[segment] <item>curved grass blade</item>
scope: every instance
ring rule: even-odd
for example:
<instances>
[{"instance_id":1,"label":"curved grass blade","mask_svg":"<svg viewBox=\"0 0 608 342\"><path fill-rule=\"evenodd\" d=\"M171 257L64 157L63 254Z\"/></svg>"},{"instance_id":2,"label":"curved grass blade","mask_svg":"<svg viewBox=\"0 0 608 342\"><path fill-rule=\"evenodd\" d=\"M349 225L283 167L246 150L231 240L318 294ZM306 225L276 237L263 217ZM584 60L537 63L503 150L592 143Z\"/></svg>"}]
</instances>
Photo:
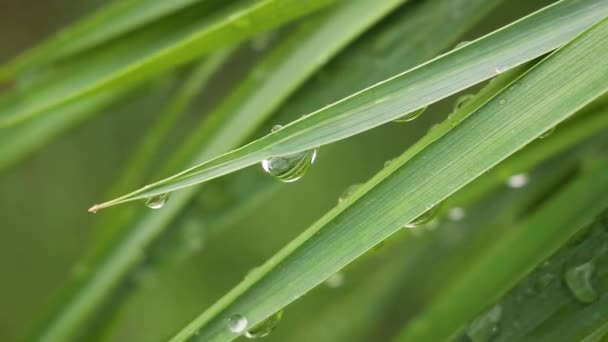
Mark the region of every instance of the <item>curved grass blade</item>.
<instances>
[{"instance_id":1,"label":"curved grass blade","mask_svg":"<svg viewBox=\"0 0 608 342\"><path fill-rule=\"evenodd\" d=\"M265 137L226 154L118 198L92 207L91 212L121 203L148 198L194 185L241 169L273 156L285 155L303 151L346 138L398 118L407 113L430 104L557 48L591 25L608 15L608 3L596 0L584 1L573 1L563 0L495 32L411 70L382 82L302 118Z\"/></svg>"},{"instance_id":2,"label":"curved grass blade","mask_svg":"<svg viewBox=\"0 0 608 342\"><path fill-rule=\"evenodd\" d=\"M102 239L84 263L92 272L86 276L74 279L67 288L60 306L53 318L40 331L40 337L52 339L69 338L82 323L94 315L106 296L111 296L113 290L119 287L129 276L130 271L146 259L142 252L177 216L188 204L196 193L194 189L174 195L161 210L147 211L142 215L135 216L126 227L120 227L113 236ZM289 39L261 62L261 68L268 68L274 65L277 75L285 75L284 70L273 64L277 60L296 58L300 60L311 60L323 51L327 57L337 53L340 47L356 37L366 27L370 27L379 17L377 10L386 13L393 7L370 6L375 0L364 1L350 2L341 5L350 9L345 16L339 7L332 11L333 15L322 16L323 20L313 19L318 25L310 26L304 22L301 31L296 30L300 44L295 44ZM210 115L211 116L202 129L203 135L210 134L202 139L203 143L187 157L195 159L222 152L239 145L248 136L251 127L224 119L223 109ZM265 73L263 78L255 78L255 71L244 84L254 90L262 84L273 83L275 95L291 91L290 80L283 77L274 77L272 72ZM320 31L327 31L326 34L334 38L330 43L313 49L306 43L308 39L319 39ZM240 98L231 99L227 102L235 101L225 107L229 113L238 113ZM227 130L230 134L225 134L222 144L214 143L214 133ZM301 71L311 74L315 71L298 65L295 70L293 65L289 65L292 75ZM260 113L249 112L250 115L268 115L269 107L259 106ZM360 8L355 18L353 8ZM176 164L183 161L178 158ZM341 29L336 32L336 25Z\"/></svg>"},{"instance_id":3,"label":"curved grass blade","mask_svg":"<svg viewBox=\"0 0 608 342\"><path fill-rule=\"evenodd\" d=\"M407 326L399 340L404 341L422 341L445 340L454 333L477 313L497 299L545 258L560 247L575 233L593 221L593 218L608 206L608 199L596 190L608 186L608 162L605 161L568 186L520 225L514 228L495 246L477 259L457 280L443 285L444 289L441 296L435 300L425 312ZM509 267L503 267L508 259Z\"/></svg>"},{"instance_id":4,"label":"curved grass blade","mask_svg":"<svg viewBox=\"0 0 608 342\"><path fill-rule=\"evenodd\" d=\"M550 258L544 261L498 301L494 306L500 308L501 316L496 325L499 329L493 337L494 341L558 340L579 341L592 334L604 324L608 315L607 299L599 298L591 302L581 303L567 283L564 287L566 275L582 265L592 271L589 280L589 297L581 298L592 298L593 293L597 294L606 293L608 282L605 277L608 264L608 211L605 210L590 227L584 229Z\"/></svg>"},{"instance_id":5,"label":"curved grass blade","mask_svg":"<svg viewBox=\"0 0 608 342\"><path fill-rule=\"evenodd\" d=\"M335 0L265 0L261 1L247 0L235 2L217 9L223 2L217 0L204 2L161 20L143 30L138 30L124 37L91 52L82 54L59 67L50 78L24 91L16 91L2 101L0 109L0 127L8 126L37 115L44 111L100 90L143 79L187 62L212 51L238 42L332 3Z\"/></svg>"},{"instance_id":6,"label":"curved grass blade","mask_svg":"<svg viewBox=\"0 0 608 342\"><path fill-rule=\"evenodd\" d=\"M225 326L229 317L238 314L247 318L249 323L254 326L299 297L362 254L400 229L404 224L413 220L516 151L608 90L608 62L602 59L607 52L608 46L601 43L608 30L608 20L603 20L523 75L510 86L454 127L449 120L438 128L446 133L413 157L406 152L368 182L360 187L341 205L335 208L289 244L236 287L174 336L173 341L181 341L194 337L207 341L226 341L238 337ZM566 66L576 73L559 73Z\"/></svg>"},{"instance_id":7,"label":"curved grass blade","mask_svg":"<svg viewBox=\"0 0 608 342\"><path fill-rule=\"evenodd\" d=\"M201 0L175 0L171 1L155 0L119 0L111 3L97 10L89 16L62 30L46 41L14 58L8 63L0 68L0 81L14 77L23 70L37 64L47 64L61 58L65 58L93 47L136 29L162 17L169 15Z\"/></svg>"}]
</instances>

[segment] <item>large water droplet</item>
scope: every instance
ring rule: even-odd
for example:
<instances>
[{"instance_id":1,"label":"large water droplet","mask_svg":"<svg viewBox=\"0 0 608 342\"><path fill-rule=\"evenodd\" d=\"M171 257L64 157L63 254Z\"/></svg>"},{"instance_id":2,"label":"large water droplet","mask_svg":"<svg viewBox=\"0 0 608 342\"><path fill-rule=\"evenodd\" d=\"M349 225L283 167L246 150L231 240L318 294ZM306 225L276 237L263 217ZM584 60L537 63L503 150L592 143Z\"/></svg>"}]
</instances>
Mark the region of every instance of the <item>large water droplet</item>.
<instances>
[{"instance_id":1,"label":"large water droplet","mask_svg":"<svg viewBox=\"0 0 608 342\"><path fill-rule=\"evenodd\" d=\"M502 315L502 308L499 304L478 316L469 326L466 331L467 336L474 342L483 342L490 341L499 331L499 325Z\"/></svg>"},{"instance_id":2,"label":"large water droplet","mask_svg":"<svg viewBox=\"0 0 608 342\"><path fill-rule=\"evenodd\" d=\"M314 162L316 158L317 150L313 149L286 155L273 157L263 160L261 164L265 172L283 182L293 182L298 180L303 177L306 172ZM275 125L272 130L274 132L283 128L279 125Z\"/></svg>"},{"instance_id":3,"label":"large water droplet","mask_svg":"<svg viewBox=\"0 0 608 342\"><path fill-rule=\"evenodd\" d=\"M248 322L248 321L244 316L237 314L235 314L228 319L228 328L229 328L231 332L239 334L243 332L247 328Z\"/></svg>"},{"instance_id":4,"label":"large water droplet","mask_svg":"<svg viewBox=\"0 0 608 342\"><path fill-rule=\"evenodd\" d=\"M325 285L326 285L331 288L336 288L341 287L344 283L344 275L340 272L336 272L325 280Z\"/></svg>"},{"instance_id":5,"label":"large water droplet","mask_svg":"<svg viewBox=\"0 0 608 342\"><path fill-rule=\"evenodd\" d=\"M464 106L464 104L465 104L472 99L472 98L476 96L472 94L468 94L458 97L454 104L454 111L456 111Z\"/></svg>"},{"instance_id":6,"label":"large water droplet","mask_svg":"<svg viewBox=\"0 0 608 342\"><path fill-rule=\"evenodd\" d=\"M246 332L245 331L245 336L251 339L264 337L269 335L273 331L276 326L281 320L283 315L283 311L281 310L276 313Z\"/></svg>"},{"instance_id":7,"label":"large water droplet","mask_svg":"<svg viewBox=\"0 0 608 342\"><path fill-rule=\"evenodd\" d=\"M598 295L592 284L592 278L594 270L594 265L592 261L590 261L575 267L573 267L566 271L564 278L567 285L574 297L581 302L586 304L594 302L597 299Z\"/></svg>"},{"instance_id":8,"label":"large water droplet","mask_svg":"<svg viewBox=\"0 0 608 342\"><path fill-rule=\"evenodd\" d=\"M553 127L543 133L539 136L539 139L543 139L548 137L552 135L554 133L555 129L555 127Z\"/></svg>"},{"instance_id":9,"label":"large water droplet","mask_svg":"<svg viewBox=\"0 0 608 342\"><path fill-rule=\"evenodd\" d=\"M360 187L361 185L360 183L356 183L358 184L349 185L338 199L338 203L340 203L344 201L356 191L356 189Z\"/></svg>"},{"instance_id":10,"label":"large water droplet","mask_svg":"<svg viewBox=\"0 0 608 342\"><path fill-rule=\"evenodd\" d=\"M466 212L463 208L459 207L454 207L448 210L448 218L452 221L459 221L465 218L466 214Z\"/></svg>"},{"instance_id":11,"label":"large water droplet","mask_svg":"<svg viewBox=\"0 0 608 342\"><path fill-rule=\"evenodd\" d=\"M404 225L405 228L415 228L426 224L432 221L435 217L438 211L439 207L438 205L426 209L428 210L412 221Z\"/></svg>"},{"instance_id":12,"label":"large water droplet","mask_svg":"<svg viewBox=\"0 0 608 342\"><path fill-rule=\"evenodd\" d=\"M168 194L164 193L166 194L162 194L150 197L151 198L146 199L145 204L148 207L152 209L159 209L163 207L167 201L168 199Z\"/></svg>"},{"instance_id":13,"label":"large water droplet","mask_svg":"<svg viewBox=\"0 0 608 342\"><path fill-rule=\"evenodd\" d=\"M414 120L419 117L422 113L426 111L427 107L424 107L404 115L401 117L393 121L396 122L400 123L403 122L408 122Z\"/></svg>"},{"instance_id":14,"label":"large water droplet","mask_svg":"<svg viewBox=\"0 0 608 342\"><path fill-rule=\"evenodd\" d=\"M518 173L520 174L515 174L511 176L507 179L507 185L511 188L521 188L526 186L529 182L529 176L525 173Z\"/></svg>"}]
</instances>

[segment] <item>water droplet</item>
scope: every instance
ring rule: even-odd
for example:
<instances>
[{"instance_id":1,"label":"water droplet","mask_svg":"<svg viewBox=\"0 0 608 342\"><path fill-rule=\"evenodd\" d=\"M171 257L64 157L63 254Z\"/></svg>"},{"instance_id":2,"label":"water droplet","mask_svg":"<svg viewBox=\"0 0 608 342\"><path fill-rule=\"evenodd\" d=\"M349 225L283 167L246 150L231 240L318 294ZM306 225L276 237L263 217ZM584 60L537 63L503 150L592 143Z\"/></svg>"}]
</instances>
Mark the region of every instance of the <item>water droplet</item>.
<instances>
[{"instance_id":1,"label":"water droplet","mask_svg":"<svg viewBox=\"0 0 608 342\"><path fill-rule=\"evenodd\" d=\"M515 174L511 176L507 179L507 185L511 188L521 188L526 186L529 182L529 176L525 173L518 173L520 174Z\"/></svg>"},{"instance_id":2,"label":"water droplet","mask_svg":"<svg viewBox=\"0 0 608 342\"><path fill-rule=\"evenodd\" d=\"M539 292L546 288L552 283L556 276L551 273L545 273L543 274L538 276L538 277L534 285L535 290Z\"/></svg>"},{"instance_id":3,"label":"water droplet","mask_svg":"<svg viewBox=\"0 0 608 342\"><path fill-rule=\"evenodd\" d=\"M344 283L344 275L340 272L336 272L325 280L325 285L326 285L331 288L336 288L341 287Z\"/></svg>"},{"instance_id":4,"label":"water droplet","mask_svg":"<svg viewBox=\"0 0 608 342\"><path fill-rule=\"evenodd\" d=\"M495 71L498 75L499 74L507 70L507 66L501 65L496 65L495 67Z\"/></svg>"},{"instance_id":5,"label":"water droplet","mask_svg":"<svg viewBox=\"0 0 608 342\"><path fill-rule=\"evenodd\" d=\"M467 336L474 342L481 342L490 341L499 331L499 323L501 319L502 315L502 307L499 305L494 306L494 307L478 316L469 326L466 331Z\"/></svg>"},{"instance_id":6,"label":"water droplet","mask_svg":"<svg viewBox=\"0 0 608 342\"><path fill-rule=\"evenodd\" d=\"M351 195L356 191L356 189L360 187L361 185L360 183L356 183L358 184L349 185L338 199L338 203L340 203L344 201Z\"/></svg>"},{"instance_id":7,"label":"water droplet","mask_svg":"<svg viewBox=\"0 0 608 342\"><path fill-rule=\"evenodd\" d=\"M419 117L422 113L426 111L427 107L424 107L404 115L393 121L396 122L400 123L403 122L408 122L414 120Z\"/></svg>"},{"instance_id":8,"label":"water droplet","mask_svg":"<svg viewBox=\"0 0 608 342\"><path fill-rule=\"evenodd\" d=\"M463 41L459 43L455 46L454 50L455 49L458 49L467 45L470 44L470 41Z\"/></svg>"},{"instance_id":9,"label":"water droplet","mask_svg":"<svg viewBox=\"0 0 608 342\"><path fill-rule=\"evenodd\" d=\"M466 212L463 208L459 207L454 207L448 210L448 218L453 221L459 221L465 218L466 214Z\"/></svg>"},{"instance_id":10,"label":"water droplet","mask_svg":"<svg viewBox=\"0 0 608 342\"><path fill-rule=\"evenodd\" d=\"M507 100L505 99L501 99L499 102L500 105L503 105L507 103Z\"/></svg>"},{"instance_id":11,"label":"water droplet","mask_svg":"<svg viewBox=\"0 0 608 342\"><path fill-rule=\"evenodd\" d=\"M235 314L228 319L228 326L231 332L239 334L243 332L247 328L248 322L248 321L244 316L237 314Z\"/></svg>"},{"instance_id":12,"label":"water droplet","mask_svg":"<svg viewBox=\"0 0 608 342\"><path fill-rule=\"evenodd\" d=\"M385 161L383 165L385 168L389 166L393 161L393 159L391 159L386 161Z\"/></svg>"},{"instance_id":13,"label":"water droplet","mask_svg":"<svg viewBox=\"0 0 608 342\"><path fill-rule=\"evenodd\" d=\"M433 220L435 217L438 211L439 206L438 205L433 207L427 208L427 211L412 221L404 225L405 228L415 228L426 224Z\"/></svg>"},{"instance_id":14,"label":"water droplet","mask_svg":"<svg viewBox=\"0 0 608 342\"><path fill-rule=\"evenodd\" d=\"M316 159L317 149L313 149L282 156L271 157L262 161L262 166L265 172L283 182L293 182L301 179ZM278 125L273 127L273 132L282 128Z\"/></svg>"},{"instance_id":15,"label":"water droplet","mask_svg":"<svg viewBox=\"0 0 608 342\"><path fill-rule=\"evenodd\" d=\"M168 199L168 194L164 193L166 194L162 194L154 196L153 196L147 199L145 203L146 206L152 209L159 209L163 207L167 201Z\"/></svg>"},{"instance_id":16,"label":"water droplet","mask_svg":"<svg viewBox=\"0 0 608 342\"><path fill-rule=\"evenodd\" d=\"M454 111L456 111L461 108L476 95L473 94L468 94L458 97L454 104Z\"/></svg>"},{"instance_id":17,"label":"water droplet","mask_svg":"<svg viewBox=\"0 0 608 342\"><path fill-rule=\"evenodd\" d=\"M567 285L574 297L581 302L588 304L593 302L597 299L598 295L592 284L592 278L594 270L594 265L592 261L590 261L575 267L573 267L566 271L564 278Z\"/></svg>"},{"instance_id":18,"label":"water droplet","mask_svg":"<svg viewBox=\"0 0 608 342\"><path fill-rule=\"evenodd\" d=\"M555 129L555 127L553 127L543 133L539 136L539 139L543 139L548 137L552 135L554 133Z\"/></svg>"},{"instance_id":19,"label":"water droplet","mask_svg":"<svg viewBox=\"0 0 608 342\"><path fill-rule=\"evenodd\" d=\"M281 125L275 125L271 128L271 132L275 132L280 130L284 127Z\"/></svg>"},{"instance_id":20,"label":"water droplet","mask_svg":"<svg viewBox=\"0 0 608 342\"><path fill-rule=\"evenodd\" d=\"M281 310L276 313L260 323L251 329L245 332L245 337L251 339L264 337L269 335L273 331L276 326L281 320L283 315L283 311Z\"/></svg>"}]
</instances>

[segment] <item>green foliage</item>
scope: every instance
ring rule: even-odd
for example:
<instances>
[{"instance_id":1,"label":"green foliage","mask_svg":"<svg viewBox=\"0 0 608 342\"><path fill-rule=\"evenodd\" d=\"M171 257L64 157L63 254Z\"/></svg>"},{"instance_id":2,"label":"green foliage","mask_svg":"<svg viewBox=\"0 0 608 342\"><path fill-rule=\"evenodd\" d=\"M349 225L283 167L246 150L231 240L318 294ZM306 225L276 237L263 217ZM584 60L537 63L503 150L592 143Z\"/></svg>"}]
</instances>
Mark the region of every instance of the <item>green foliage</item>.
<instances>
[{"instance_id":1,"label":"green foliage","mask_svg":"<svg viewBox=\"0 0 608 342\"><path fill-rule=\"evenodd\" d=\"M520 1L482 0L341 0L199 0L153 1L112 1L0 65L0 163L8 198L55 196L40 205L63 221L75 214L54 214L74 192L69 171L81 171L89 184L102 183L86 200L102 192L113 199L90 208L95 215L91 239L62 290L29 333L29 340L44 341L151 339L229 341L241 336L298 341L480 341L501 340L600 341L606 334L607 239L608 137L608 3L603 0ZM14 180L36 181L27 157L47 155L68 179L60 192ZM144 286L153 278L170 279L181 272L170 296L186 298L177 311L157 309L162 300L175 301ZM268 172L270 162L295 163L283 173L310 173L303 185L284 186ZM73 145L78 133L98 130L102 133L101 145ZM110 114L137 99L140 121ZM80 157L52 151L54 140L84 154ZM4 204L7 228L14 226L14 209L10 200ZM117 166L100 167L109 156L125 155ZM185 273L177 263L193 256L198 259ZM128 321L151 327L139 337ZM184 284L200 276L205 284L200 289ZM403 121L398 119L421 110L425 112ZM242 225L248 228L235 234L230 230ZM335 197L342 187L347 189L336 203ZM314 162L314 150L319 148L319 161ZM199 264L214 264L200 271Z\"/></svg>"}]
</instances>

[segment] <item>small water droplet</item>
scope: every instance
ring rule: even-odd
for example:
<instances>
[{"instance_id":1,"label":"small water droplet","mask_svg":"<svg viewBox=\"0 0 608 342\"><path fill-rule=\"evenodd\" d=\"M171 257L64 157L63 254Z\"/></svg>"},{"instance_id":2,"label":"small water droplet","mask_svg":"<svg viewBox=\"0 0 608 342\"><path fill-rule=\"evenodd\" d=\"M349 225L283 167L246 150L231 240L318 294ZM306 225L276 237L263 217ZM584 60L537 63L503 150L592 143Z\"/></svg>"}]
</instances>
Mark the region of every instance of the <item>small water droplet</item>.
<instances>
[{"instance_id":1,"label":"small water droplet","mask_svg":"<svg viewBox=\"0 0 608 342\"><path fill-rule=\"evenodd\" d=\"M464 41L460 42L456 45L454 49L458 49L467 45L470 44L470 41Z\"/></svg>"},{"instance_id":2,"label":"small water droplet","mask_svg":"<svg viewBox=\"0 0 608 342\"><path fill-rule=\"evenodd\" d=\"M251 329L245 332L244 336L250 339L259 338L267 336L274 330L276 326L281 320L284 312L280 310L257 325Z\"/></svg>"},{"instance_id":3,"label":"small water droplet","mask_svg":"<svg viewBox=\"0 0 608 342\"><path fill-rule=\"evenodd\" d=\"M228 319L228 326L231 332L239 334L246 330L248 324L248 320L243 316L238 314L235 314Z\"/></svg>"},{"instance_id":4,"label":"small water droplet","mask_svg":"<svg viewBox=\"0 0 608 342\"><path fill-rule=\"evenodd\" d=\"M495 71L498 75L499 74L507 70L507 66L501 65L496 65L495 67Z\"/></svg>"},{"instance_id":5,"label":"small water droplet","mask_svg":"<svg viewBox=\"0 0 608 342\"><path fill-rule=\"evenodd\" d=\"M469 101L474 97L476 96L472 94L468 94L458 97L454 104L454 111L456 111L461 108Z\"/></svg>"},{"instance_id":6,"label":"small water droplet","mask_svg":"<svg viewBox=\"0 0 608 342\"><path fill-rule=\"evenodd\" d=\"M338 199L338 203L340 203L344 201L356 191L356 189L360 187L361 185L360 183L356 183L358 184L349 185Z\"/></svg>"},{"instance_id":7,"label":"small water droplet","mask_svg":"<svg viewBox=\"0 0 608 342\"><path fill-rule=\"evenodd\" d=\"M461 207L454 207L448 210L448 218L452 221L459 221L465 218L466 214L466 211Z\"/></svg>"},{"instance_id":8,"label":"small water droplet","mask_svg":"<svg viewBox=\"0 0 608 342\"><path fill-rule=\"evenodd\" d=\"M529 178L528 174L524 173L518 173L520 174L515 174L511 176L507 179L507 185L511 188L521 188L526 186L529 182Z\"/></svg>"},{"instance_id":9,"label":"small water droplet","mask_svg":"<svg viewBox=\"0 0 608 342\"><path fill-rule=\"evenodd\" d=\"M336 272L325 280L325 285L326 285L331 288L336 288L341 287L344 283L344 275L340 272Z\"/></svg>"},{"instance_id":10,"label":"small water droplet","mask_svg":"<svg viewBox=\"0 0 608 342\"><path fill-rule=\"evenodd\" d=\"M145 203L146 206L152 209L159 209L163 207L167 201L168 199L168 194L164 193L166 194L162 194L154 196L153 196L147 199Z\"/></svg>"},{"instance_id":11,"label":"small water droplet","mask_svg":"<svg viewBox=\"0 0 608 342\"><path fill-rule=\"evenodd\" d=\"M383 165L384 167L385 168L389 166L393 161L393 159L388 159L390 160L385 161Z\"/></svg>"},{"instance_id":12,"label":"small water droplet","mask_svg":"<svg viewBox=\"0 0 608 342\"><path fill-rule=\"evenodd\" d=\"M271 157L262 161L261 165L265 172L283 182L293 182L302 178L306 172L315 161L317 153L317 149L313 149L282 156ZM282 128L278 126L273 127L273 132Z\"/></svg>"},{"instance_id":13,"label":"small water droplet","mask_svg":"<svg viewBox=\"0 0 608 342\"><path fill-rule=\"evenodd\" d=\"M492 340L499 332L499 325L502 315L502 308L499 304L478 316L469 326L466 331L467 336L474 342L484 342Z\"/></svg>"},{"instance_id":14,"label":"small water droplet","mask_svg":"<svg viewBox=\"0 0 608 342\"><path fill-rule=\"evenodd\" d=\"M503 105L507 103L507 100L505 99L501 99L499 102L500 105Z\"/></svg>"},{"instance_id":15,"label":"small water droplet","mask_svg":"<svg viewBox=\"0 0 608 342\"><path fill-rule=\"evenodd\" d=\"M571 292L577 300L583 303L588 304L593 302L597 299L598 295L593 286L592 282L592 278L594 270L594 265L592 261L590 261L578 266L568 269L564 275L564 279Z\"/></svg>"},{"instance_id":16,"label":"small water droplet","mask_svg":"<svg viewBox=\"0 0 608 342\"><path fill-rule=\"evenodd\" d=\"M538 277L534 285L535 290L539 292L546 288L552 283L556 276L551 273L545 273L543 274L538 276Z\"/></svg>"},{"instance_id":17,"label":"small water droplet","mask_svg":"<svg viewBox=\"0 0 608 342\"><path fill-rule=\"evenodd\" d=\"M420 116L423 112L425 112L428 107L423 107L407 114L406 114L395 120L393 121L396 122L400 123L403 122L408 122L414 120Z\"/></svg>"},{"instance_id":18,"label":"small water droplet","mask_svg":"<svg viewBox=\"0 0 608 342\"><path fill-rule=\"evenodd\" d=\"M543 139L548 137L552 135L555 131L555 127L553 127L543 133L539 136L539 139Z\"/></svg>"},{"instance_id":19,"label":"small water droplet","mask_svg":"<svg viewBox=\"0 0 608 342\"><path fill-rule=\"evenodd\" d=\"M404 225L405 228L415 228L426 224L433 220L438 212L439 206L438 205L426 209L428 210L412 221Z\"/></svg>"}]
</instances>

